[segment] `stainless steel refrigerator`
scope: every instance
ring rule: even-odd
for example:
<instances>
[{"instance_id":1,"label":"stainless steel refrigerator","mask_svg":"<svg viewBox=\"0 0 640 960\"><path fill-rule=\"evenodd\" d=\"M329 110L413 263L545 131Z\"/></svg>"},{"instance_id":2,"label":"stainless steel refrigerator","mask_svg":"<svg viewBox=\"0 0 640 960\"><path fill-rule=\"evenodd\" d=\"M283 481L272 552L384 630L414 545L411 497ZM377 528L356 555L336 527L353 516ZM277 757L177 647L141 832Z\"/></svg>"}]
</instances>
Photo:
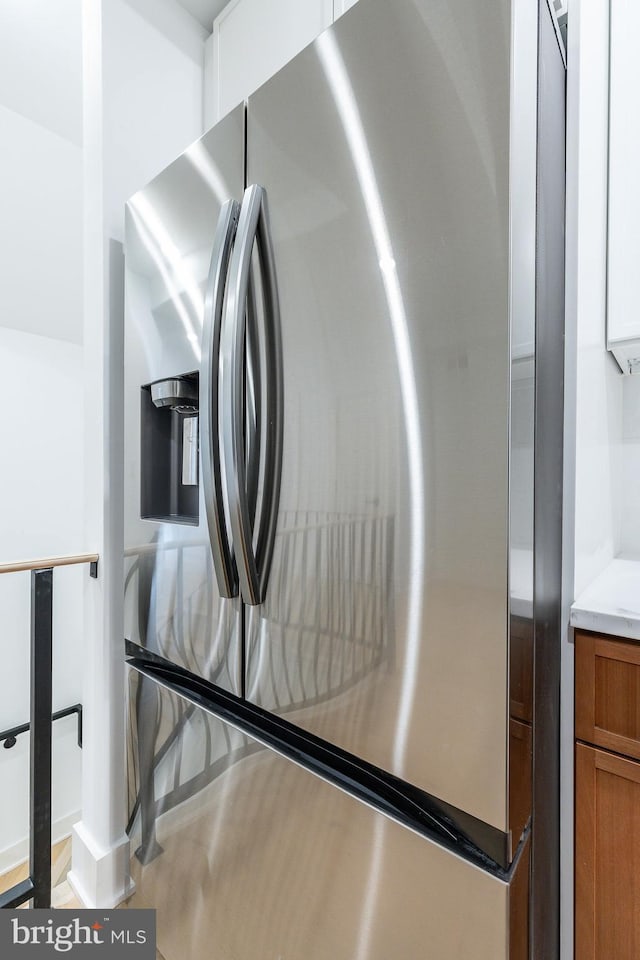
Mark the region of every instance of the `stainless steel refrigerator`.
<instances>
[{"instance_id":1,"label":"stainless steel refrigerator","mask_svg":"<svg viewBox=\"0 0 640 960\"><path fill-rule=\"evenodd\" d=\"M129 665L129 778L134 904L158 908L158 948L166 960L372 960L550 958L558 955L558 702L562 452L564 141L564 61L553 19L545 0L363 0L127 203L125 376L126 646Z\"/></svg>"}]
</instances>

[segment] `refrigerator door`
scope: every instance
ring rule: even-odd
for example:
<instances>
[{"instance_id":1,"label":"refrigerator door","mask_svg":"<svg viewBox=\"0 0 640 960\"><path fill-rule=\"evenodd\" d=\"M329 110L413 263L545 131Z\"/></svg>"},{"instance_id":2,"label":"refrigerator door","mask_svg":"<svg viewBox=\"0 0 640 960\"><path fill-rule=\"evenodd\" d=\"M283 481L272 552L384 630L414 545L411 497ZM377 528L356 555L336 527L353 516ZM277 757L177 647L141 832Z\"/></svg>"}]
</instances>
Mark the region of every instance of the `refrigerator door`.
<instances>
[{"instance_id":1,"label":"refrigerator door","mask_svg":"<svg viewBox=\"0 0 640 960\"><path fill-rule=\"evenodd\" d=\"M509 384L509 200L510 4L364 0L248 100L247 181L266 190L280 302L284 411L280 504L270 577L262 605L248 608L246 686L249 699L503 831L507 831Z\"/></svg>"},{"instance_id":2,"label":"refrigerator door","mask_svg":"<svg viewBox=\"0 0 640 960\"><path fill-rule=\"evenodd\" d=\"M157 912L157 947L164 960L287 958L311 960L411 960L425 956L457 960L504 960L527 955L508 952L526 926L526 874L516 910L516 888L420 837L242 734L148 677L131 670L131 804L148 815L146 837L140 834L140 817L134 817L132 872L135 888L129 907L153 907ZM509 932L509 915L517 922L512 937ZM138 774L143 767L153 767L153 775Z\"/></svg>"},{"instance_id":3,"label":"refrigerator door","mask_svg":"<svg viewBox=\"0 0 640 960\"><path fill-rule=\"evenodd\" d=\"M130 200L126 212L125 359L125 637L236 693L241 693L241 614L231 572L225 585L219 562L220 547L216 533L216 493L213 469L219 430L211 395L216 383L215 288L222 289L234 218L228 217L228 236L222 237L226 214L234 212L232 200L242 198L244 159L244 109L239 107ZM224 533L224 517L218 517L219 533ZM203 355L210 368L202 368Z\"/></svg>"}]
</instances>

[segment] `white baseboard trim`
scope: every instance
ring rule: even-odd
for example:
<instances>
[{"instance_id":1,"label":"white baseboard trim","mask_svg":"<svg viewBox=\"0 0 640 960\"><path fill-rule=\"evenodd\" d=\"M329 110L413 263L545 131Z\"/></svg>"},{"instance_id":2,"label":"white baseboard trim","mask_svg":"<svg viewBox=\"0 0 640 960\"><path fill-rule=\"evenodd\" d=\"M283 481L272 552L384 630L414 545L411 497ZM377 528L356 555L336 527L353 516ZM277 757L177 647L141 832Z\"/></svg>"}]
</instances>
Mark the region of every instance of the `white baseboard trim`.
<instances>
[{"instance_id":1,"label":"white baseboard trim","mask_svg":"<svg viewBox=\"0 0 640 960\"><path fill-rule=\"evenodd\" d=\"M25 837L0 852L0 875L6 873L27 861L29 857L29 838ZM80 811L75 811L52 822L52 844L58 843L71 835L73 826L79 819L81 815Z\"/></svg>"},{"instance_id":2,"label":"white baseboard trim","mask_svg":"<svg viewBox=\"0 0 640 960\"><path fill-rule=\"evenodd\" d=\"M129 876L129 838L125 835L109 848L104 848L96 843L81 821L74 825L72 833L72 868L67 877L70 886L82 904L88 908L113 908L130 896L134 888Z\"/></svg>"}]
</instances>

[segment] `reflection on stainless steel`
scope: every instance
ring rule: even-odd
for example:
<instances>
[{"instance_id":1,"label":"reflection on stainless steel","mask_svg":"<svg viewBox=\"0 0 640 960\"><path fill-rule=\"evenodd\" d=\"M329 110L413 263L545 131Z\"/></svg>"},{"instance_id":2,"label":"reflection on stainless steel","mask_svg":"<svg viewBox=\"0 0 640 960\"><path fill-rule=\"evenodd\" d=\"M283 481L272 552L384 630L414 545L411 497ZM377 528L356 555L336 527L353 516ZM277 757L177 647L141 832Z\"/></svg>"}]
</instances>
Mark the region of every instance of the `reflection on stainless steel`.
<instances>
[{"instance_id":1,"label":"reflection on stainless steel","mask_svg":"<svg viewBox=\"0 0 640 960\"><path fill-rule=\"evenodd\" d=\"M548 8L535 0L474 5L465 0L360 0L348 14L131 200L127 215L127 637L140 645L137 664L148 679L132 682L132 832L139 835L136 904L158 908L160 949L172 960L216 953L216 960L413 960L420 956L523 960L527 956L529 848L537 914L552 902L553 820L543 804L530 816L554 763L553 710L542 718L546 756L532 730L556 691L552 621L557 612L558 461L557 370L563 317L543 297L558 292L550 251L561 263L561 123L536 142L536 125L546 118L537 83L552 84L560 110L563 67L556 48L535 42ZM151 400L151 384L182 377L199 386L203 457L200 470L179 471L184 452ZM485 852L466 863L423 838L437 820L415 800L427 792L446 820L440 840L461 852L466 840L446 827L461 816ZM417 809L391 822L387 789ZM515 856L509 883L489 856L497 843L503 867ZM169 666L144 667L145 651L162 655ZM260 748L230 727L235 724L274 749ZM532 745L544 774L532 778ZM201 684L203 676L236 697Z\"/></svg>"},{"instance_id":2,"label":"reflection on stainless steel","mask_svg":"<svg viewBox=\"0 0 640 960\"><path fill-rule=\"evenodd\" d=\"M184 801L195 797L237 760L259 748L245 737L178 697L168 694L153 682L131 671L129 678L130 725L128 758L129 820L127 832L133 832L138 816L141 841L136 854L141 863L149 862L162 852L156 838L156 824L159 817Z\"/></svg>"},{"instance_id":3,"label":"reflection on stainless steel","mask_svg":"<svg viewBox=\"0 0 640 960\"><path fill-rule=\"evenodd\" d=\"M534 827L531 844L532 882L531 924L536 935L533 950L535 956L553 955L560 938L560 768L557 757L560 738L560 651L563 634L562 607L569 597L561 597L562 567L564 337L565 274L564 270L565 152L566 121L564 89L565 67L552 18L545 14L544 4L540 9L538 95L538 186L536 216L537 234L538 261L536 273L536 387L534 502L534 623L533 766L534 770L532 816Z\"/></svg>"},{"instance_id":4,"label":"reflection on stainless steel","mask_svg":"<svg viewBox=\"0 0 640 960\"><path fill-rule=\"evenodd\" d=\"M395 723L393 769L401 776L406 775L405 758L418 676L417 665L420 649L425 558L425 538L429 536L425 526L425 480L423 464L422 431L414 365L406 312L381 194L353 89L333 32L327 31L317 40L317 51L336 105L355 168L378 260L388 308L401 394L408 464L409 492L409 560L406 633L398 716Z\"/></svg>"},{"instance_id":5,"label":"reflection on stainless steel","mask_svg":"<svg viewBox=\"0 0 640 960\"><path fill-rule=\"evenodd\" d=\"M509 651L510 672L509 677L509 823L516 844L531 817L532 749L533 740L532 719L533 683L534 606L533 602L534 440L534 360L518 358L512 361L510 450L510 532L509 577L510 590ZM535 330L525 334L535 341Z\"/></svg>"},{"instance_id":6,"label":"reflection on stainless steel","mask_svg":"<svg viewBox=\"0 0 640 960\"><path fill-rule=\"evenodd\" d=\"M140 238L155 263L170 293L176 311L182 322L187 340L193 345L194 354L199 358L200 354L199 338L197 331L204 304L199 284L185 263L180 251L175 245L168 230L144 193L139 193L131 199L129 209Z\"/></svg>"},{"instance_id":7,"label":"reflection on stainless steel","mask_svg":"<svg viewBox=\"0 0 640 960\"><path fill-rule=\"evenodd\" d=\"M268 750L252 748L245 738L197 708L193 710L171 692L158 688L154 695L156 753L164 753L154 775L154 858L132 860L132 878L137 886L129 907L151 906L157 910L158 948L163 956L191 960L213 955L218 960L271 960L281 956L307 960L412 960L424 956L503 960L507 957L509 886L396 824ZM368 910L372 881L379 893L375 911ZM374 881L370 875L372 848L380 851ZM138 819L133 832L134 844L143 839ZM140 721L131 733L134 756ZM132 697L140 696L140 682L134 680Z\"/></svg>"},{"instance_id":8,"label":"reflection on stainless steel","mask_svg":"<svg viewBox=\"0 0 640 960\"><path fill-rule=\"evenodd\" d=\"M508 693L507 674L510 363L509 346L509 136L510 51L506 5L432 4L417 0L365 0L250 98L247 110L247 180L263 185L268 197L281 307L285 407L280 528L289 512L393 517L393 657L349 689L339 703L312 699L295 711L298 724L506 832L508 828L507 783ZM281 625L269 617L281 586L275 557L266 603L247 616L247 690L258 705L269 707L275 699L267 678L273 662L285 661L289 679L306 674L306 650L298 643L284 644ZM444 61L431 30L456 39ZM298 603L314 604L322 586L308 581ZM483 104L470 125L466 105Z\"/></svg>"},{"instance_id":9,"label":"reflection on stainless steel","mask_svg":"<svg viewBox=\"0 0 640 960\"><path fill-rule=\"evenodd\" d=\"M154 410L147 385L187 376L198 389L198 376L212 371L199 369L208 277L217 223L224 203L243 194L244 111L240 107L128 202L125 221L126 259L125 320L125 546L128 553L128 583L125 604L125 636L212 678L232 692L241 693L241 615L238 603L221 597L212 579L212 552L207 529L207 446L211 431L201 431L204 470L187 470L197 485L183 483L182 458L185 449L172 425L146 415L145 403ZM203 398L207 385L207 376L199 383L199 407L205 423L211 414ZM150 462L155 449L158 464ZM141 489L147 502L141 505Z\"/></svg>"},{"instance_id":10,"label":"reflection on stainless steel","mask_svg":"<svg viewBox=\"0 0 640 960\"><path fill-rule=\"evenodd\" d=\"M260 612L269 625L270 641L267 662L254 661L250 647L247 697L279 712L291 712L333 700L394 657L393 595L391 588L393 576L394 523L391 517L358 517L320 514L307 511L281 514L274 550L272 585ZM263 644L256 652L264 657L266 648Z\"/></svg>"},{"instance_id":11,"label":"reflection on stainless steel","mask_svg":"<svg viewBox=\"0 0 640 960\"><path fill-rule=\"evenodd\" d=\"M126 561L125 608L128 613L128 639L229 690L237 690L237 654L234 644L228 642L237 614L232 602L217 601L214 591L209 543L165 543L159 541L154 550L130 551Z\"/></svg>"},{"instance_id":12,"label":"reflection on stainless steel","mask_svg":"<svg viewBox=\"0 0 640 960\"><path fill-rule=\"evenodd\" d=\"M323 516L307 512L281 516L282 526L276 538L273 566L278 588L272 591L262 609L270 621L272 640L279 630L279 642L272 647L268 663L256 666L255 683L261 685L248 691L249 698L259 699L278 712L290 712L336 698L385 663L394 661L393 590L394 518ZM126 606L137 610L137 631L129 631L128 638L151 651L227 689L233 689L234 651L223 642L228 620L223 614L214 633L213 624L211 568L205 544L164 543L136 554L130 550L125 588ZM290 670L291 651L295 649L297 669Z\"/></svg>"},{"instance_id":13,"label":"reflection on stainless steel","mask_svg":"<svg viewBox=\"0 0 640 960\"><path fill-rule=\"evenodd\" d=\"M509 753L510 766L509 785L509 821L515 844L523 834L531 818L532 800L531 790L532 782L532 749L533 741L532 718L533 686L533 647L534 631L532 618L512 615L510 620L510 688Z\"/></svg>"},{"instance_id":14,"label":"reflection on stainless steel","mask_svg":"<svg viewBox=\"0 0 640 960\"><path fill-rule=\"evenodd\" d=\"M517 56L512 57L510 164L510 264L509 287L511 318L511 401L509 467L510 476L509 509L509 777L508 785L509 823L516 845L531 817L533 657L534 453L535 369L536 339L535 321L536 247L537 89L538 55L537 45L526 40L537 33L538 5L534 1L512 5L512 34Z\"/></svg>"},{"instance_id":15,"label":"reflection on stainless steel","mask_svg":"<svg viewBox=\"0 0 640 960\"><path fill-rule=\"evenodd\" d=\"M207 150L201 141L196 141L185 151L184 156L187 161L191 163L221 206L232 196L234 192L226 181L210 150Z\"/></svg>"},{"instance_id":16,"label":"reflection on stainless steel","mask_svg":"<svg viewBox=\"0 0 640 960\"><path fill-rule=\"evenodd\" d=\"M360 913L360 920L357 938L357 952L355 960L367 960L371 955L371 948L375 927L375 920L378 898L384 894L383 876L382 872L385 852L384 847L386 822L381 818L377 818L371 845L371 860L366 874L367 878Z\"/></svg>"}]
</instances>

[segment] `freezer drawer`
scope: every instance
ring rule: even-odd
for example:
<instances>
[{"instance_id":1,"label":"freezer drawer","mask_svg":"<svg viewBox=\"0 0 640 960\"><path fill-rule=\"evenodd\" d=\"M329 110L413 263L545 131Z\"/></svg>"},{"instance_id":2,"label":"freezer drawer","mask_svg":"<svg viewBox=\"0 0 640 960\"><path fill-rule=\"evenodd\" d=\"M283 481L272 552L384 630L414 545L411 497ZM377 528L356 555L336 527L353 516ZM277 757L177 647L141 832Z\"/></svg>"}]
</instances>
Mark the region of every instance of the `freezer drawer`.
<instances>
[{"instance_id":1,"label":"freezer drawer","mask_svg":"<svg viewBox=\"0 0 640 960\"><path fill-rule=\"evenodd\" d=\"M136 891L128 906L157 908L158 948L165 960L277 960L390 960L412 960L426 956L451 960L498 960L509 957L509 915L516 923L511 942L526 941L526 874L520 874L521 894L515 911L514 886L470 864L394 822L269 749L259 745L155 681L130 670L130 693L133 710L130 744L132 802L144 789L139 750L149 750L147 767L160 755L152 805L154 850L140 851L140 815L132 827L134 854L131 869ZM142 734L150 729L157 731L153 742Z\"/></svg>"}]
</instances>

